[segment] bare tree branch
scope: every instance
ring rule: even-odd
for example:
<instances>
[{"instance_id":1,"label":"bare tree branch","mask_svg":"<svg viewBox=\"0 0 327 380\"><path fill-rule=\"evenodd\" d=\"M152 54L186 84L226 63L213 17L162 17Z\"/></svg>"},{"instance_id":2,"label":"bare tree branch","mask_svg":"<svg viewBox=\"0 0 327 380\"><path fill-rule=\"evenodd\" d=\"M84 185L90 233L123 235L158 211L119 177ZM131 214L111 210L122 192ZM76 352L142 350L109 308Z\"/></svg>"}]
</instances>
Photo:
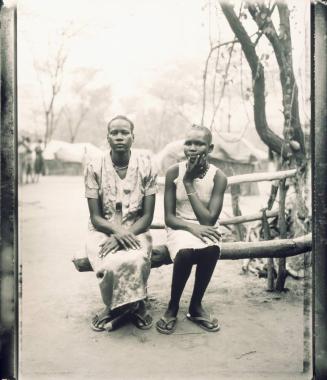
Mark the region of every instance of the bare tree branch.
<instances>
[{"instance_id":1,"label":"bare tree branch","mask_svg":"<svg viewBox=\"0 0 327 380\"><path fill-rule=\"evenodd\" d=\"M82 103L80 103L77 109L71 109L67 104L64 108L64 114L67 121L68 126L70 143L74 143L78 134L80 128L85 119L86 116L89 111L89 107ZM77 119L75 121L74 119L74 115L77 115Z\"/></svg>"},{"instance_id":2,"label":"bare tree branch","mask_svg":"<svg viewBox=\"0 0 327 380\"><path fill-rule=\"evenodd\" d=\"M228 73L230 67L231 59L234 47L235 42L233 42L231 47L229 51L229 55L227 64L226 65L225 72L223 78L224 79L219 99L216 106L215 106L210 125L209 129L211 130L213 126L215 119L216 114L219 108L224 95L225 89L227 83L227 79Z\"/></svg>"},{"instance_id":3,"label":"bare tree branch","mask_svg":"<svg viewBox=\"0 0 327 380\"><path fill-rule=\"evenodd\" d=\"M218 49L223 46L230 44L234 44L234 43L238 42L237 38L236 40L228 41L217 45L211 48L208 55L206 60L205 67L203 75L203 95L202 99L203 101L202 110L201 125L203 125L204 121L205 112L206 106L206 85L208 70L209 62L214 51Z\"/></svg>"},{"instance_id":4,"label":"bare tree branch","mask_svg":"<svg viewBox=\"0 0 327 380\"><path fill-rule=\"evenodd\" d=\"M48 44L50 57L45 60L42 64L36 64L34 61L34 65L40 85L45 124L45 132L44 141L46 145L51 138L56 128L62 113L61 110L56 110L57 99L62 87L64 71L68 57L67 48L67 42L78 32L72 30L70 25L61 32L59 42L51 59L51 54L52 49L49 40Z\"/></svg>"},{"instance_id":5,"label":"bare tree branch","mask_svg":"<svg viewBox=\"0 0 327 380\"><path fill-rule=\"evenodd\" d=\"M266 118L265 105L265 90L264 69L257 55L254 45L239 19L235 13L232 5L228 2L220 0L220 3L222 10L230 26L241 45L252 72L254 103L254 115L256 130L263 141L272 150L286 158L292 154L290 148L283 149L284 141L269 128Z\"/></svg>"}]
</instances>

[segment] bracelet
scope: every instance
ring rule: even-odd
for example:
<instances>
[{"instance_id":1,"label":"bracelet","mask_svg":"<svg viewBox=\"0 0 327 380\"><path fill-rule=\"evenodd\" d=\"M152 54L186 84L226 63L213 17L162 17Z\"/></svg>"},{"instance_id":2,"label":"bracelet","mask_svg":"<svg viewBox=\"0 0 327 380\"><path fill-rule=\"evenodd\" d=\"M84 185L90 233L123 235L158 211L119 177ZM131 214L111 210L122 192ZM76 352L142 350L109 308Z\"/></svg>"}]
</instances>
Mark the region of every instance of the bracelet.
<instances>
[{"instance_id":1,"label":"bracelet","mask_svg":"<svg viewBox=\"0 0 327 380\"><path fill-rule=\"evenodd\" d=\"M190 195L196 194L196 191L189 193L187 193L185 194L189 196Z\"/></svg>"}]
</instances>

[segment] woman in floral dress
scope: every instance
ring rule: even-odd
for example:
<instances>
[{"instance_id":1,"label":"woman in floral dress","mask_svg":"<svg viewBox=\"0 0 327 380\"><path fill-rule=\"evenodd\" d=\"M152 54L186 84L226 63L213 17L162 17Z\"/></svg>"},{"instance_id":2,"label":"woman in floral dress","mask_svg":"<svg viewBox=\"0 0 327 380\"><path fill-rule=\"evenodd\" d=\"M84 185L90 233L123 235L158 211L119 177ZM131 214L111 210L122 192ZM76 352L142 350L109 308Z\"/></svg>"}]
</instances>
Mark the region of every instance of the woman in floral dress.
<instances>
[{"instance_id":1,"label":"woman in floral dress","mask_svg":"<svg viewBox=\"0 0 327 380\"><path fill-rule=\"evenodd\" d=\"M89 227L86 248L88 257L97 277L105 309L92 319L91 326L95 331L105 331L105 324L111 321L116 316L129 310L137 327L143 329L152 327L152 318L147 312L144 301L147 295L147 281L150 273L151 263L151 239L148 230L153 218L156 189L156 173L151 162L150 156L146 153L130 149L134 139L133 131L134 125L130 120L123 116L117 116L109 122L107 138L111 149L100 158L88 164L85 170L85 195L88 201L90 216Z\"/></svg>"}]
</instances>

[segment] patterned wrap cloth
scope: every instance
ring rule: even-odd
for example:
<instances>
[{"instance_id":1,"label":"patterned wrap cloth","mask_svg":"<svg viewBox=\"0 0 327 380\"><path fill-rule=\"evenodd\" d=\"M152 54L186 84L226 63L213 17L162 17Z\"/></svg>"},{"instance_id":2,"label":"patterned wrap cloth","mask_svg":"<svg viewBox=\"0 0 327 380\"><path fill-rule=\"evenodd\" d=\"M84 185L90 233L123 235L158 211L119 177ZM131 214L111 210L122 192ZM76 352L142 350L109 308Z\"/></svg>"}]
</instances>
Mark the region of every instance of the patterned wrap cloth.
<instances>
[{"instance_id":1,"label":"patterned wrap cloth","mask_svg":"<svg viewBox=\"0 0 327 380\"><path fill-rule=\"evenodd\" d=\"M132 149L129 164L125 178L120 180L113 166L109 150L103 156L87 164L85 168L85 197L99 199L104 218L110 221L120 222L124 227L130 227L142 216L143 197L157 193L157 172L151 161L150 155L145 152ZM147 282L151 267L151 236L149 232L138 235L141 245L141 249L120 250L115 253L110 253L103 258L98 258L100 246L109 236L96 230L89 219L86 246L86 253L98 279L103 302L112 310L118 307L147 298ZM116 212L116 203L117 197L121 197L121 212Z\"/></svg>"}]
</instances>

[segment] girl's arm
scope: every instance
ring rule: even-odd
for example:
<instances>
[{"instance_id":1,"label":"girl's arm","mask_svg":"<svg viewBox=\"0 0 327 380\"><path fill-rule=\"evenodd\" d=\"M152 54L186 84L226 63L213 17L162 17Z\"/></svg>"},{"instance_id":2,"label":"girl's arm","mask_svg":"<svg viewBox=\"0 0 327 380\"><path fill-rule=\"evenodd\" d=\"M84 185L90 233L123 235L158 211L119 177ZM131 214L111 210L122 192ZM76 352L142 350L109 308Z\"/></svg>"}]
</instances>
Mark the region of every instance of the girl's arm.
<instances>
[{"instance_id":1,"label":"girl's arm","mask_svg":"<svg viewBox=\"0 0 327 380\"><path fill-rule=\"evenodd\" d=\"M178 177L179 171L178 164L168 169L166 176L165 187L164 203L165 211L165 224L170 228L178 230L178 229L185 230L193 234L206 243L206 239L209 239L213 241L219 240L220 236L216 228L208 225L200 225L193 223L188 222L180 218L176 217L176 186L174 180Z\"/></svg>"},{"instance_id":2,"label":"girl's arm","mask_svg":"<svg viewBox=\"0 0 327 380\"><path fill-rule=\"evenodd\" d=\"M193 185L193 180L190 180L184 177L183 181L185 189L194 212L200 224L205 225L209 225L213 226L216 222L221 212L223 203L224 195L227 185L227 178L221 170L217 169L214 179L214 185L212 193L208 207L205 206L199 198L197 194Z\"/></svg>"},{"instance_id":3,"label":"girl's arm","mask_svg":"<svg viewBox=\"0 0 327 380\"><path fill-rule=\"evenodd\" d=\"M178 165L174 165L167 170L165 182L164 199L165 224L169 227L173 229L178 229L189 230L190 224L192 223L189 223L180 218L176 217L176 186L174 180L178 177L179 169Z\"/></svg>"}]
</instances>

